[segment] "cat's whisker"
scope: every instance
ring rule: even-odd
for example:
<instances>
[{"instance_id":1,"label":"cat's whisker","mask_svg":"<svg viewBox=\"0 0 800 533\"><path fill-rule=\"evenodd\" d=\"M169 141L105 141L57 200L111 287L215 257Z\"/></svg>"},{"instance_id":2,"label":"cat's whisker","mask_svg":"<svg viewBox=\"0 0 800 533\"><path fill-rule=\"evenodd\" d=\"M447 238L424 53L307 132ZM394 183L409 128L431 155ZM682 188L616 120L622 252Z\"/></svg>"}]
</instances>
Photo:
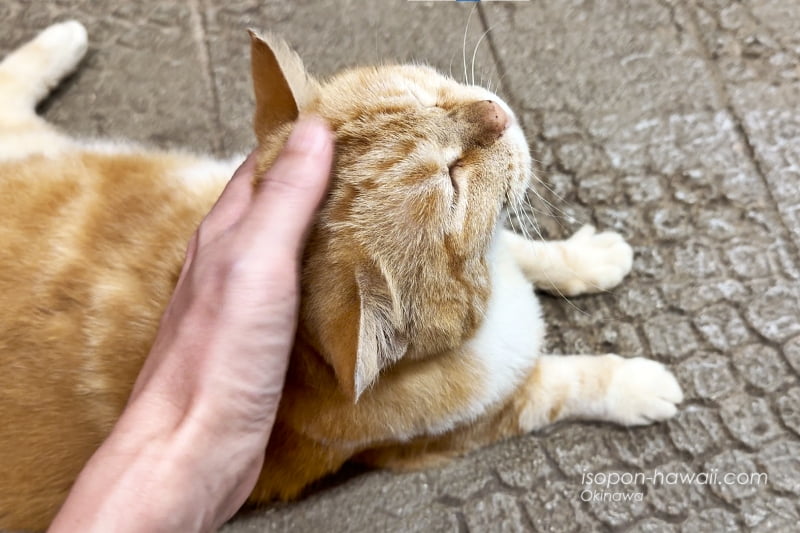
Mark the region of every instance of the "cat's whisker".
<instances>
[{"instance_id":1,"label":"cat's whisker","mask_svg":"<svg viewBox=\"0 0 800 533\"><path fill-rule=\"evenodd\" d=\"M496 88L494 92L498 92L502 87L502 82L508 73L505 73L501 75L496 85Z\"/></svg>"},{"instance_id":2,"label":"cat's whisker","mask_svg":"<svg viewBox=\"0 0 800 533\"><path fill-rule=\"evenodd\" d=\"M588 317L589 313L579 307L560 290L557 285L547 272L546 270L543 272L554 292L556 294L578 312ZM533 217L532 222L527 213L523 209L523 212L528 222L532 227L540 241L546 241L537 224L535 215L531 214ZM527 239L532 240L525 230L525 224L523 223L521 227L523 234ZM513 206L515 214L518 220L522 219L519 211L516 206Z\"/></svg>"},{"instance_id":3,"label":"cat's whisker","mask_svg":"<svg viewBox=\"0 0 800 533\"><path fill-rule=\"evenodd\" d=\"M468 16L465 29L464 31L462 47L462 53L464 73L464 83L468 85L469 81L467 67L466 45L468 32L471 19L477 8L477 2L471 10Z\"/></svg>"},{"instance_id":4,"label":"cat's whisker","mask_svg":"<svg viewBox=\"0 0 800 533\"><path fill-rule=\"evenodd\" d=\"M541 201L552 211L549 215L555 218L560 218L572 222L577 222L582 224L586 224L586 221L582 221L569 214L543 197L543 195L533 186L528 189L532 190ZM535 180L540 185L555 198L558 202L566 204L567 202L565 198L557 193L555 189L542 179L539 176L536 172L531 172L531 179ZM541 161L531 156L531 160L541 166L545 164Z\"/></svg>"},{"instance_id":5,"label":"cat's whisker","mask_svg":"<svg viewBox=\"0 0 800 533\"><path fill-rule=\"evenodd\" d=\"M454 60L456 53L455 51L451 56L448 69L449 77L454 80L453 74L453 70L452 69Z\"/></svg>"},{"instance_id":6,"label":"cat's whisker","mask_svg":"<svg viewBox=\"0 0 800 533\"><path fill-rule=\"evenodd\" d=\"M536 187L530 187L529 189L542 201L544 205L554 212L568 217L568 214L560 208L555 205L549 201L540 193L536 189Z\"/></svg>"},{"instance_id":7,"label":"cat's whisker","mask_svg":"<svg viewBox=\"0 0 800 533\"><path fill-rule=\"evenodd\" d=\"M523 209L521 212L515 201L511 206L518 224L517 225L526 239L531 240L536 240L531 237L526 228L526 225L530 225L540 241L546 241L539 228L538 222L536 220L535 214L531 213L529 214ZM562 293L547 272L545 270L544 274L553 290L560 298L564 300L579 313L586 315L590 314L579 307Z\"/></svg>"},{"instance_id":8,"label":"cat's whisker","mask_svg":"<svg viewBox=\"0 0 800 533\"><path fill-rule=\"evenodd\" d=\"M565 212L565 211L546 199L534 186L528 188L551 210L554 217L560 214L562 218L573 221L582 222ZM545 182L534 172L532 172L531 177L551 194L556 198L556 200L562 203L566 203L566 200L561 196L551 187Z\"/></svg>"},{"instance_id":9,"label":"cat's whisker","mask_svg":"<svg viewBox=\"0 0 800 533\"><path fill-rule=\"evenodd\" d=\"M515 219L515 226L518 227L521 232L526 239L532 240L530 235L526 229L525 224L520 215L517 207L516 202L511 202L509 205L511 209Z\"/></svg>"},{"instance_id":10,"label":"cat's whisker","mask_svg":"<svg viewBox=\"0 0 800 533\"><path fill-rule=\"evenodd\" d=\"M561 215L555 214L547 210L539 209L535 207L531 204L529 199L525 198L522 205L532 212L559 220L574 221L574 217L567 215Z\"/></svg>"},{"instance_id":11,"label":"cat's whisker","mask_svg":"<svg viewBox=\"0 0 800 533\"><path fill-rule=\"evenodd\" d=\"M537 220L534 212L528 213L525 209L524 203L520 208L520 212L523 216L525 221L532 227L533 227L536 232L540 234L538 220Z\"/></svg>"},{"instance_id":12,"label":"cat's whisker","mask_svg":"<svg viewBox=\"0 0 800 533\"><path fill-rule=\"evenodd\" d=\"M479 47L483 40L489 33L493 27L490 27L482 34L477 43L474 50L472 57L471 72L472 76L472 80L473 86L475 79L475 66L476 58Z\"/></svg>"},{"instance_id":13,"label":"cat's whisker","mask_svg":"<svg viewBox=\"0 0 800 533\"><path fill-rule=\"evenodd\" d=\"M564 212L563 214L554 213L552 209L545 205L546 209L539 209L534 207L529 197L527 195L523 200L523 205L529 209L532 214L537 212L543 215L553 219L558 223L560 228L564 230L564 227L559 220L563 220L569 222L573 222L575 218ZM533 190L534 194L541 198L537 191Z\"/></svg>"},{"instance_id":14,"label":"cat's whisker","mask_svg":"<svg viewBox=\"0 0 800 533\"><path fill-rule=\"evenodd\" d=\"M539 177L536 173L532 173L532 178L536 180L540 184L558 200L562 202L566 202L566 200L555 191L555 190ZM537 162L541 164L541 162Z\"/></svg>"}]
</instances>

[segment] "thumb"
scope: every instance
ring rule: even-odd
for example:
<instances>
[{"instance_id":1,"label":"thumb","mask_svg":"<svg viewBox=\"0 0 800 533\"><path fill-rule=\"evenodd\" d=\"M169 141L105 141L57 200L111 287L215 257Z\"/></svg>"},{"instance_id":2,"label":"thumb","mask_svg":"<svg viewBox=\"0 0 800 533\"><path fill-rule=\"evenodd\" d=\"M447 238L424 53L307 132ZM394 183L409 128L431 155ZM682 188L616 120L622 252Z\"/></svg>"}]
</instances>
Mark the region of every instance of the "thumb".
<instances>
[{"instance_id":1,"label":"thumb","mask_svg":"<svg viewBox=\"0 0 800 533\"><path fill-rule=\"evenodd\" d=\"M272 248L278 247L298 253L304 237L328 184L333 152L333 136L325 122L317 117L312 116L299 119L277 160L267 172L254 197L245 224L249 226L258 240Z\"/></svg>"}]
</instances>

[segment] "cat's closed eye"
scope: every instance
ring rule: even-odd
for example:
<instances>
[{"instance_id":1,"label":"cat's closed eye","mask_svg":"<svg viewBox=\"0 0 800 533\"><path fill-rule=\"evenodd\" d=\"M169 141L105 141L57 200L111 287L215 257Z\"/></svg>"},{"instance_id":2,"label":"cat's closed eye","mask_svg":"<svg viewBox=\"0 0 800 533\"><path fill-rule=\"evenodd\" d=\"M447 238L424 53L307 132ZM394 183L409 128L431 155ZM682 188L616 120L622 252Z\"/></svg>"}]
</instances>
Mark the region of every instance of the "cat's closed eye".
<instances>
[{"instance_id":1,"label":"cat's closed eye","mask_svg":"<svg viewBox=\"0 0 800 533\"><path fill-rule=\"evenodd\" d=\"M448 164L448 172L453 192L453 203L457 203L461 186L460 180L463 179L463 160L459 157Z\"/></svg>"}]
</instances>

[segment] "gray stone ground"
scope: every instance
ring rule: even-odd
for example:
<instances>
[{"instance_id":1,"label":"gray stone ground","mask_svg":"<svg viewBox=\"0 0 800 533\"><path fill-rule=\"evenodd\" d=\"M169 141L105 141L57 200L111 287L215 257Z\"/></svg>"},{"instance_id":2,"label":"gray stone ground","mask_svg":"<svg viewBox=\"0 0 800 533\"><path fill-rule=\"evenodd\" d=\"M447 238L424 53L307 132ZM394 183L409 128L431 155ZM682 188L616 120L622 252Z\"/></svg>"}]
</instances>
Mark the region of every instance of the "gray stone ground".
<instances>
[{"instance_id":1,"label":"gray stone ground","mask_svg":"<svg viewBox=\"0 0 800 533\"><path fill-rule=\"evenodd\" d=\"M667 423L632 431L599 424L570 424L494 446L441 469L403 475L375 472L344 474L299 503L243 513L224 531L613 531L660 532L797 530L800 519L800 286L800 48L800 5L794 0L535 0L528 2L483 4L473 14L467 35L467 57L486 28L492 28L477 54L476 77L493 82L522 116L545 183L534 187L553 207L531 196L540 211L533 212L547 237L565 236L584 221L623 232L636 249L633 275L615 292L571 301L545 297L551 351L571 353L615 352L653 357L673 367L688 396L677 418ZM4 0L0 5L0 53L52 22L74 16L87 25L93 45L80 71L44 106L45 116L78 134L121 136L165 146L186 146L224 156L251 146L247 26L272 29L296 45L313 71L326 75L344 66L386 59L421 59L462 78L462 37L472 5L406 1L252 0L170 2L154 0ZM582 473L697 473L715 470L720 473L767 472L767 484L675 484L648 482L609 487L582 482ZM590 493L643 493L641 501L581 501Z\"/></svg>"}]
</instances>

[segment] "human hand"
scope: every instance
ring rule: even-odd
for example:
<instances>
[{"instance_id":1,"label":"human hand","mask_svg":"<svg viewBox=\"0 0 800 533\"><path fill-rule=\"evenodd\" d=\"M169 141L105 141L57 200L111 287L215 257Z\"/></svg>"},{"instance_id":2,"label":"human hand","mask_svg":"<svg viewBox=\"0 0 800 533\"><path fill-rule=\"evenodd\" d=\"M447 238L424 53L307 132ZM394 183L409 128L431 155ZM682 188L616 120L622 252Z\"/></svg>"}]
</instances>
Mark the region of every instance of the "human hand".
<instances>
[{"instance_id":1,"label":"human hand","mask_svg":"<svg viewBox=\"0 0 800 533\"><path fill-rule=\"evenodd\" d=\"M299 290L299 265L305 234L325 189L332 158L332 135L319 119L306 118L298 122L281 155L254 192L251 180L255 164L252 154L238 170L192 238L175 291L162 319L157 338L136 382L126 408L108 439L88 462L51 527L51 531L200 531L218 527L242 505L257 480L278 405L295 330Z\"/></svg>"}]
</instances>

